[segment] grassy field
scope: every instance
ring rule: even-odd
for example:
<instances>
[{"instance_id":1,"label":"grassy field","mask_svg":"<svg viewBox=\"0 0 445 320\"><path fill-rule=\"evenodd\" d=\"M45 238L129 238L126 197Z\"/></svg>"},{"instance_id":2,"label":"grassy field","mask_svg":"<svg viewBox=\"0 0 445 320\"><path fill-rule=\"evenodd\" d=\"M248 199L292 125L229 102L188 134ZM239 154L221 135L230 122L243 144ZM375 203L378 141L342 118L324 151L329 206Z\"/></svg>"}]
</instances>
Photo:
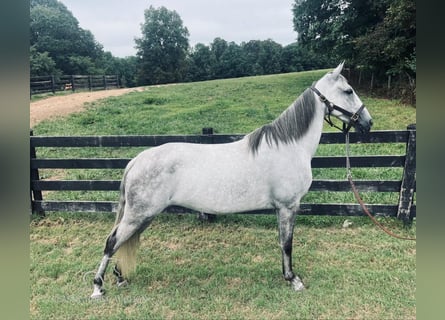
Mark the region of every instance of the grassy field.
<instances>
[{"instance_id":1,"label":"grassy field","mask_svg":"<svg viewBox=\"0 0 445 320\"><path fill-rule=\"evenodd\" d=\"M49 213L45 219L32 218L30 224L31 263L30 267L31 289L30 313L32 319L347 319L415 319L416 243L389 238L364 218L352 218L353 227L342 229L343 217L298 217L294 240L294 267L308 287L303 293L294 293L281 277L281 259L275 217L234 215L218 218L215 223L201 223L192 216L160 216L143 235L138 257L138 268L128 288L116 289L110 268L107 273L106 283L107 295L102 301L91 301L92 279L103 249L104 241L114 222L114 214ZM325 72L310 72L153 87L149 87L146 91L108 99L91 104L86 112L61 119L41 123L33 129L36 135L197 134L204 127L213 127L217 133L246 133L274 119L306 88ZM405 129L408 124L415 123L415 109L391 100L361 97L374 119L375 129ZM100 150L92 148L59 150L49 148L39 151L39 156L56 157L74 155L78 157L99 156L134 156L140 149L121 148ZM47 178L64 176L68 179L101 178L120 179L121 170L72 170L65 172L51 170L41 173ZM70 199L117 199L117 193L54 192L45 196ZM399 154L404 152L404 145L378 145L374 146L354 146L353 153L380 154ZM386 169L354 169L354 177L399 179L400 170ZM353 202L352 195L335 193L328 194L314 193L306 196L306 201L324 201ZM386 225L392 226L405 235L415 235L416 225L405 231L395 219L382 219ZM316 170L315 177L343 177L344 170ZM375 196L364 194L365 201L394 202L398 195ZM322 146L318 154L344 154L344 146Z\"/></svg>"}]
</instances>

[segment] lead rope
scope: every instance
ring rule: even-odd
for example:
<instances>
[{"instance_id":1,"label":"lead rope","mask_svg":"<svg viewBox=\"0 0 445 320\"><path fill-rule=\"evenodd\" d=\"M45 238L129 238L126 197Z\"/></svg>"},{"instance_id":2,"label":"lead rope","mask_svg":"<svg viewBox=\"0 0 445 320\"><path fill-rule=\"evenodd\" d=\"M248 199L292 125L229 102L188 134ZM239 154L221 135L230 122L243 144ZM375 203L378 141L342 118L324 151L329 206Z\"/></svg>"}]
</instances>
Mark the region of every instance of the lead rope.
<instances>
[{"instance_id":1,"label":"lead rope","mask_svg":"<svg viewBox=\"0 0 445 320\"><path fill-rule=\"evenodd\" d=\"M358 202L368 217L381 229L386 233L392 237L404 240L412 240L416 241L416 238L405 237L397 235L392 232L386 228L379 222L376 219L369 211L365 204L361 198L355 185L353 181L350 163L349 137L349 132L346 132L345 136L346 148L346 159L347 177L351 185L352 190L355 197Z\"/></svg>"}]
</instances>

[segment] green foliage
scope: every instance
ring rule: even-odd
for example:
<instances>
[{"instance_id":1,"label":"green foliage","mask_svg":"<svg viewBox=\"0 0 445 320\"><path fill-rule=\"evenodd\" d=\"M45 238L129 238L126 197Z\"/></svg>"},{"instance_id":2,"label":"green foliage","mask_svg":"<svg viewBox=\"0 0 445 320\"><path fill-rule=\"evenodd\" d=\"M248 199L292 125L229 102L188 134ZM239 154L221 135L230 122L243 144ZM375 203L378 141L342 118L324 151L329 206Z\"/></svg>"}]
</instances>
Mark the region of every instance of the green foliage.
<instances>
[{"instance_id":1,"label":"green foliage","mask_svg":"<svg viewBox=\"0 0 445 320\"><path fill-rule=\"evenodd\" d=\"M298 44L313 52L313 57L331 65L346 58L351 66L359 66L363 69L373 70L376 77L389 74L400 74L408 72L410 78L415 78L415 58L416 36L416 6L413 0L406 1L402 0L390 1L386 0L370 1L366 0L348 1L326 0L295 0L293 9L294 15L294 28L298 33Z\"/></svg>"},{"instance_id":2,"label":"green foliage","mask_svg":"<svg viewBox=\"0 0 445 320\"><path fill-rule=\"evenodd\" d=\"M310 54L295 43L284 47L270 39L262 41L260 40L253 40L239 44L232 42L228 42L220 38L215 38L213 42L208 46L202 44L198 44L189 52L188 65L187 81L199 81L213 79L233 78L247 76L263 75L316 69L324 65L311 58Z\"/></svg>"},{"instance_id":3,"label":"green foliage","mask_svg":"<svg viewBox=\"0 0 445 320\"><path fill-rule=\"evenodd\" d=\"M398 88L394 86L391 94L415 103L416 69L416 7L414 1L364 0L349 1L341 0L295 0L293 8L294 18L294 28L298 33L298 41L285 47L271 40L253 40L239 44L216 37L210 45L198 44L193 48L189 48L188 31L179 14L164 7L156 8L152 6L145 10L145 20L141 27L142 37L135 40L138 54L134 57L117 58L104 51L102 45L97 42L91 32L80 28L77 20L64 4L56 0L32 0L30 12L30 48L31 75L64 74L118 74L125 86L167 83L188 82L309 70L331 67L346 59L350 67L358 74L357 79L368 74L376 88L387 85L389 74L403 84Z\"/></svg>"},{"instance_id":4,"label":"green foliage","mask_svg":"<svg viewBox=\"0 0 445 320\"><path fill-rule=\"evenodd\" d=\"M30 50L30 77L36 76L53 75L58 75L62 72L56 68L56 64L54 60L50 57L48 52L38 52L33 45Z\"/></svg>"},{"instance_id":5,"label":"green foliage","mask_svg":"<svg viewBox=\"0 0 445 320\"><path fill-rule=\"evenodd\" d=\"M211 51L209 47L203 44L198 43L189 52L187 64L188 66L186 80L189 81L200 81L213 79L215 77L215 73L214 67L216 63L216 58L214 52Z\"/></svg>"},{"instance_id":6,"label":"green foliage","mask_svg":"<svg viewBox=\"0 0 445 320\"><path fill-rule=\"evenodd\" d=\"M387 8L382 21L370 28L367 32L356 39L356 48L359 53L357 57L361 63L386 74L393 74L408 73L410 77L415 77L416 33L416 6L413 0L397 0L391 2Z\"/></svg>"},{"instance_id":7,"label":"green foliage","mask_svg":"<svg viewBox=\"0 0 445 320\"><path fill-rule=\"evenodd\" d=\"M102 46L95 41L94 37L90 31L81 29L77 20L62 2L54 0L36 0L31 2L30 15L30 45L37 53L44 54L46 53L55 63L56 68L65 74L74 74L78 73L87 74L93 63L86 60L94 61L103 54Z\"/></svg>"},{"instance_id":8,"label":"green foliage","mask_svg":"<svg viewBox=\"0 0 445 320\"><path fill-rule=\"evenodd\" d=\"M134 86L135 62L131 59L114 58L109 52L104 52L102 45L97 42L91 32L80 28L77 20L62 2L55 0L33 0L30 4L30 72L31 76L71 74L118 74L127 86Z\"/></svg>"},{"instance_id":9,"label":"green foliage","mask_svg":"<svg viewBox=\"0 0 445 320\"><path fill-rule=\"evenodd\" d=\"M183 26L182 20L176 11L171 11L164 7L157 9L152 6L144 12L145 21L141 27L142 34L142 38L136 39L137 55L140 61L139 74L139 84L157 84L175 82L181 81L184 77L186 68L186 58L188 47L188 37L189 33L186 27Z\"/></svg>"}]
</instances>

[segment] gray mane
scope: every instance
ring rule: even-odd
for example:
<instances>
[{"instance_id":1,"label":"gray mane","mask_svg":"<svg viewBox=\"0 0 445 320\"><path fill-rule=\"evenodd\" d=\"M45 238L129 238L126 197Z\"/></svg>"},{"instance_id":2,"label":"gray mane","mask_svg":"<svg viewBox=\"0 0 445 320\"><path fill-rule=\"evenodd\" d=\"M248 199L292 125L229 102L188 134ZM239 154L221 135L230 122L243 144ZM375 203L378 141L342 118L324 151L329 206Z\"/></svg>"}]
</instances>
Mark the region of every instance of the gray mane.
<instances>
[{"instance_id":1,"label":"gray mane","mask_svg":"<svg viewBox=\"0 0 445 320\"><path fill-rule=\"evenodd\" d=\"M274 143L278 146L279 142L285 143L285 144L296 141L302 137L307 131L314 117L315 111L315 97L309 87L297 99L293 104L289 107L276 119L271 123L263 126L257 129L248 135L248 139L249 149L255 154L258 150L263 137L270 147Z\"/></svg>"}]
</instances>

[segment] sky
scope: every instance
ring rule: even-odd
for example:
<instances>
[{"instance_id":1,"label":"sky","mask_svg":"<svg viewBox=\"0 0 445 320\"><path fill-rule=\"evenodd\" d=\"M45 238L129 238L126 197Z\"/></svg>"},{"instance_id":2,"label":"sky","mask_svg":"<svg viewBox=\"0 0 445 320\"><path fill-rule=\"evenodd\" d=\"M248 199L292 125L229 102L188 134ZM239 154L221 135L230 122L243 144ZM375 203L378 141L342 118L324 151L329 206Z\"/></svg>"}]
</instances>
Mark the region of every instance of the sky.
<instances>
[{"instance_id":1,"label":"sky","mask_svg":"<svg viewBox=\"0 0 445 320\"><path fill-rule=\"evenodd\" d=\"M295 0L152 0L58 0L63 3L78 21L81 28L91 31L98 42L103 46L105 51L110 51L116 58L136 55L135 43L134 38L141 38L141 25L144 21L144 11L152 5L156 8L163 6L170 10L175 10L181 17L184 25L189 31L189 41L191 46L200 43L208 45L217 37L240 44L242 41L271 39L283 45L287 45L296 41L297 34L293 29L293 23L292 6Z\"/></svg>"}]
</instances>

